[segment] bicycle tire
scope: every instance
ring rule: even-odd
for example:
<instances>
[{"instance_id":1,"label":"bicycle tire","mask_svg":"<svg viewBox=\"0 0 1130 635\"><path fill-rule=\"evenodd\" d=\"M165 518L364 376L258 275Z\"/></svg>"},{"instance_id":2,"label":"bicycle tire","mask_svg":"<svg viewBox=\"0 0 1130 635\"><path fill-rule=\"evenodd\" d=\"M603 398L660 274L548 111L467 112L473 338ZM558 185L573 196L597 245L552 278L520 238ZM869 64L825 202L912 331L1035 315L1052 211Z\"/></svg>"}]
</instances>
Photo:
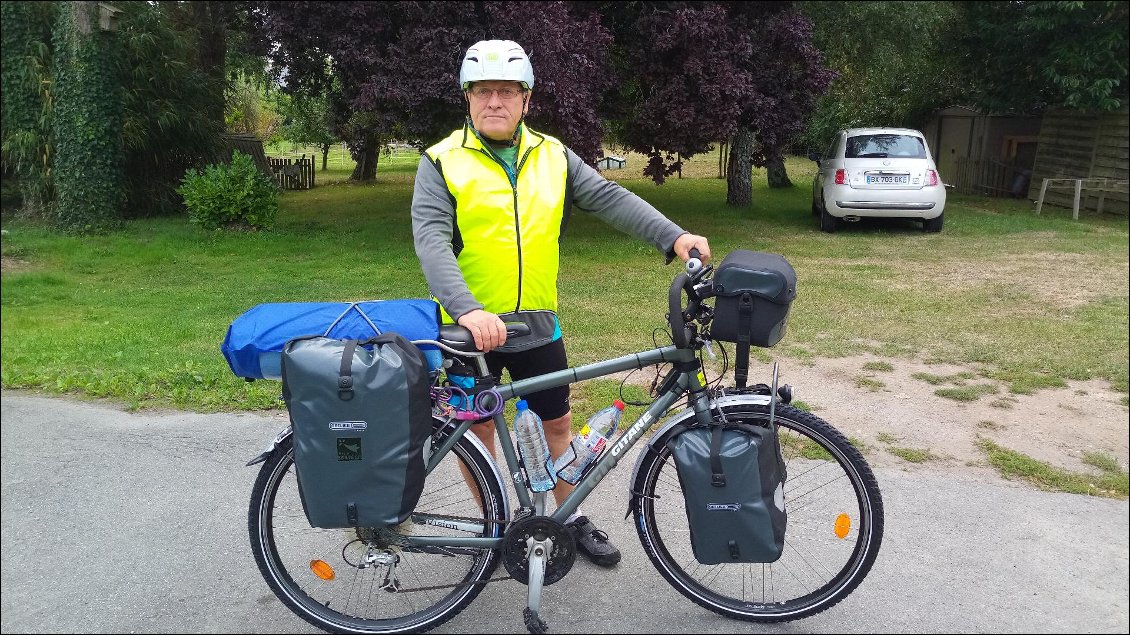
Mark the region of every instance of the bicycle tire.
<instances>
[{"instance_id":1,"label":"bicycle tire","mask_svg":"<svg viewBox=\"0 0 1130 635\"><path fill-rule=\"evenodd\" d=\"M659 439L640 465L633 491L642 493L634 506L635 524L645 552L663 577L689 599L713 612L745 621L772 623L801 619L828 609L850 594L867 575L880 549L884 526L883 503L878 483L860 452L836 429L818 417L790 406L778 405L775 418L788 473L784 487L787 522L784 551L776 563L703 565L695 561L690 544L690 531L675 465L664 439ZM736 401L722 407L728 421L767 425L770 416L766 405ZM850 525L844 538L837 537L836 530L844 531L844 513Z\"/></svg>"},{"instance_id":2,"label":"bicycle tire","mask_svg":"<svg viewBox=\"0 0 1130 635\"><path fill-rule=\"evenodd\" d=\"M311 529L301 506L294 470L292 440L288 435L262 465L251 494L248 523L252 551L261 574L280 601L307 622L326 631L338 633L406 633L427 631L455 617L474 600L499 563L498 549L388 548L400 558L395 568L402 589L391 592L382 589L385 566L351 567L365 552L364 538L375 540L371 529ZM505 501L503 487L485 452L467 437L461 438L428 478L415 513L431 513L484 519L484 535L501 537L504 531ZM412 531L412 527L422 527L421 535L443 535L446 530L430 525L414 525L412 519L395 528L395 532ZM328 562L336 575L328 582L313 573L314 561ZM433 424L438 432L443 422L435 420ZM451 535L468 536L450 529ZM429 587L450 585L433 591ZM465 468L466 479L459 474Z\"/></svg>"}]
</instances>

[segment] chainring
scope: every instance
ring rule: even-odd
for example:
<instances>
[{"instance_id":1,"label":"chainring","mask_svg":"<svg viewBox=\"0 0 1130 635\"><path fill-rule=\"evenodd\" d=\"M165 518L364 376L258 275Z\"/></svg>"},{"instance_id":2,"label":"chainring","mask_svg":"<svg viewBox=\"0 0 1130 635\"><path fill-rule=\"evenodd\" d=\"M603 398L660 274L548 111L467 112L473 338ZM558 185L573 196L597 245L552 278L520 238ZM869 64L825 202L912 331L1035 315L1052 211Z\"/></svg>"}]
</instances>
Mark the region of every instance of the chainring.
<instances>
[{"instance_id":1,"label":"chainring","mask_svg":"<svg viewBox=\"0 0 1130 635\"><path fill-rule=\"evenodd\" d=\"M573 536L564 524L547 516L532 516L511 522L504 535L501 553L504 566L512 578L524 584L529 584L528 541L532 539L552 539L553 546L546 563L543 585L548 586L562 579L572 568L576 558L576 545Z\"/></svg>"}]
</instances>

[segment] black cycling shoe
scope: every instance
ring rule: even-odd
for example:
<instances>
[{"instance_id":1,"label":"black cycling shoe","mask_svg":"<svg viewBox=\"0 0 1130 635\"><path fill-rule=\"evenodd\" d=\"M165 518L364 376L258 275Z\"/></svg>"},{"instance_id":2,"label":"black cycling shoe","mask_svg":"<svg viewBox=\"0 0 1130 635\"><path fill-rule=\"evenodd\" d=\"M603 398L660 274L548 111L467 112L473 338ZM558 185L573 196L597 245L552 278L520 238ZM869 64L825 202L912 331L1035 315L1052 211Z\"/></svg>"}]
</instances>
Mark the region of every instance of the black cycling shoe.
<instances>
[{"instance_id":1,"label":"black cycling shoe","mask_svg":"<svg viewBox=\"0 0 1130 635\"><path fill-rule=\"evenodd\" d=\"M621 553L610 541L608 535L595 527L587 517L580 516L566 525L575 540L579 551L586 555L593 563L605 567L610 567L618 563L621 559Z\"/></svg>"}]
</instances>

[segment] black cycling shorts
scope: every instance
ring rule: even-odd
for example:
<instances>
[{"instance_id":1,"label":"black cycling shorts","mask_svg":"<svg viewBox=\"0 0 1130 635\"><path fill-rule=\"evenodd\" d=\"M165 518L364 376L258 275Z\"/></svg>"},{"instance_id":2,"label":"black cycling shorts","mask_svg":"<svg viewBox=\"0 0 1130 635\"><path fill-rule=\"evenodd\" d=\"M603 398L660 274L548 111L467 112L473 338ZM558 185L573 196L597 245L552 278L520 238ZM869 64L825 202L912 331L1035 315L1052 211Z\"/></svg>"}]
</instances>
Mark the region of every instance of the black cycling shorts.
<instances>
[{"instance_id":1,"label":"black cycling shorts","mask_svg":"<svg viewBox=\"0 0 1130 635\"><path fill-rule=\"evenodd\" d=\"M493 351L486 354L486 361L491 374L497 379L501 379L503 368L509 371L511 381L516 381L568 368L568 364L563 339L559 338L549 344L525 351L510 353ZM568 384L560 387L552 388L527 395L519 395L542 420L550 420L559 418L567 414L570 410L569 398L570 392Z\"/></svg>"}]
</instances>

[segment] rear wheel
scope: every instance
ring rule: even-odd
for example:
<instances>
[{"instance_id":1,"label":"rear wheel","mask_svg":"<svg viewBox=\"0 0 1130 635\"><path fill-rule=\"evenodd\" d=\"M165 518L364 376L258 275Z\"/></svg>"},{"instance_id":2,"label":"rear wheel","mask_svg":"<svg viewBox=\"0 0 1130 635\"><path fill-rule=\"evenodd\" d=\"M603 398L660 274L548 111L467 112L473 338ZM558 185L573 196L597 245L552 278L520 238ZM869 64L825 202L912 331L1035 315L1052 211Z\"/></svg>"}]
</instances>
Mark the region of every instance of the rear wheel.
<instances>
[{"instance_id":1,"label":"rear wheel","mask_svg":"<svg viewBox=\"0 0 1130 635\"><path fill-rule=\"evenodd\" d=\"M782 451L788 468L784 490L787 525L783 555L775 562L702 565L693 556L683 494L670 449L662 441L641 466L633 490L640 493L635 510L636 527L647 555L662 575L681 593L708 610L737 619L759 622L780 622L806 617L830 608L849 594L867 575L879 551L883 534L883 503L876 479L862 456L841 433L819 418L788 406L778 406L775 418ZM737 403L723 407L728 421L767 426L769 415L766 405Z\"/></svg>"},{"instance_id":2,"label":"rear wheel","mask_svg":"<svg viewBox=\"0 0 1130 635\"><path fill-rule=\"evenodd\" d=\"M933 219L924 219L923 224L923 231L930 233L937 233L941 231L943 227L944 217L944 212Z\"/></svg>"},{"instance_id":3,"label":"rear wheel","mask_svg":"<svg viewBox=\"0 0 1130 635\"><path fill-rule=\"evenodd\" d=\"M827 210L826 206L820 210L820 230L827 233L834 233L837 229L840 220L831 215Z\"/></svg>"},{"instance_id":4,"label":"rear wheel","mask_svg":"<svg viewBox=\"0 0 1130 635\"><path fill-rule=\"evenodd\" d=\"M310 623L329 632L352 633L423 632L452 619L478 595L498 563L498 550L487 549L398 546L397 539L405 534L502 537L505 495L491 462L469 438L462 438L428 477L415 514L426 513L479 522L481 531L473 533L414 523L413 518L392 529L370 528L329 529L311 528L304 514L294 469L292 440L288 436L265 462L254 485L249 512L249 529L252 551L260 571L278 598L290 609Z\"/></svg>"}]
</instances>

